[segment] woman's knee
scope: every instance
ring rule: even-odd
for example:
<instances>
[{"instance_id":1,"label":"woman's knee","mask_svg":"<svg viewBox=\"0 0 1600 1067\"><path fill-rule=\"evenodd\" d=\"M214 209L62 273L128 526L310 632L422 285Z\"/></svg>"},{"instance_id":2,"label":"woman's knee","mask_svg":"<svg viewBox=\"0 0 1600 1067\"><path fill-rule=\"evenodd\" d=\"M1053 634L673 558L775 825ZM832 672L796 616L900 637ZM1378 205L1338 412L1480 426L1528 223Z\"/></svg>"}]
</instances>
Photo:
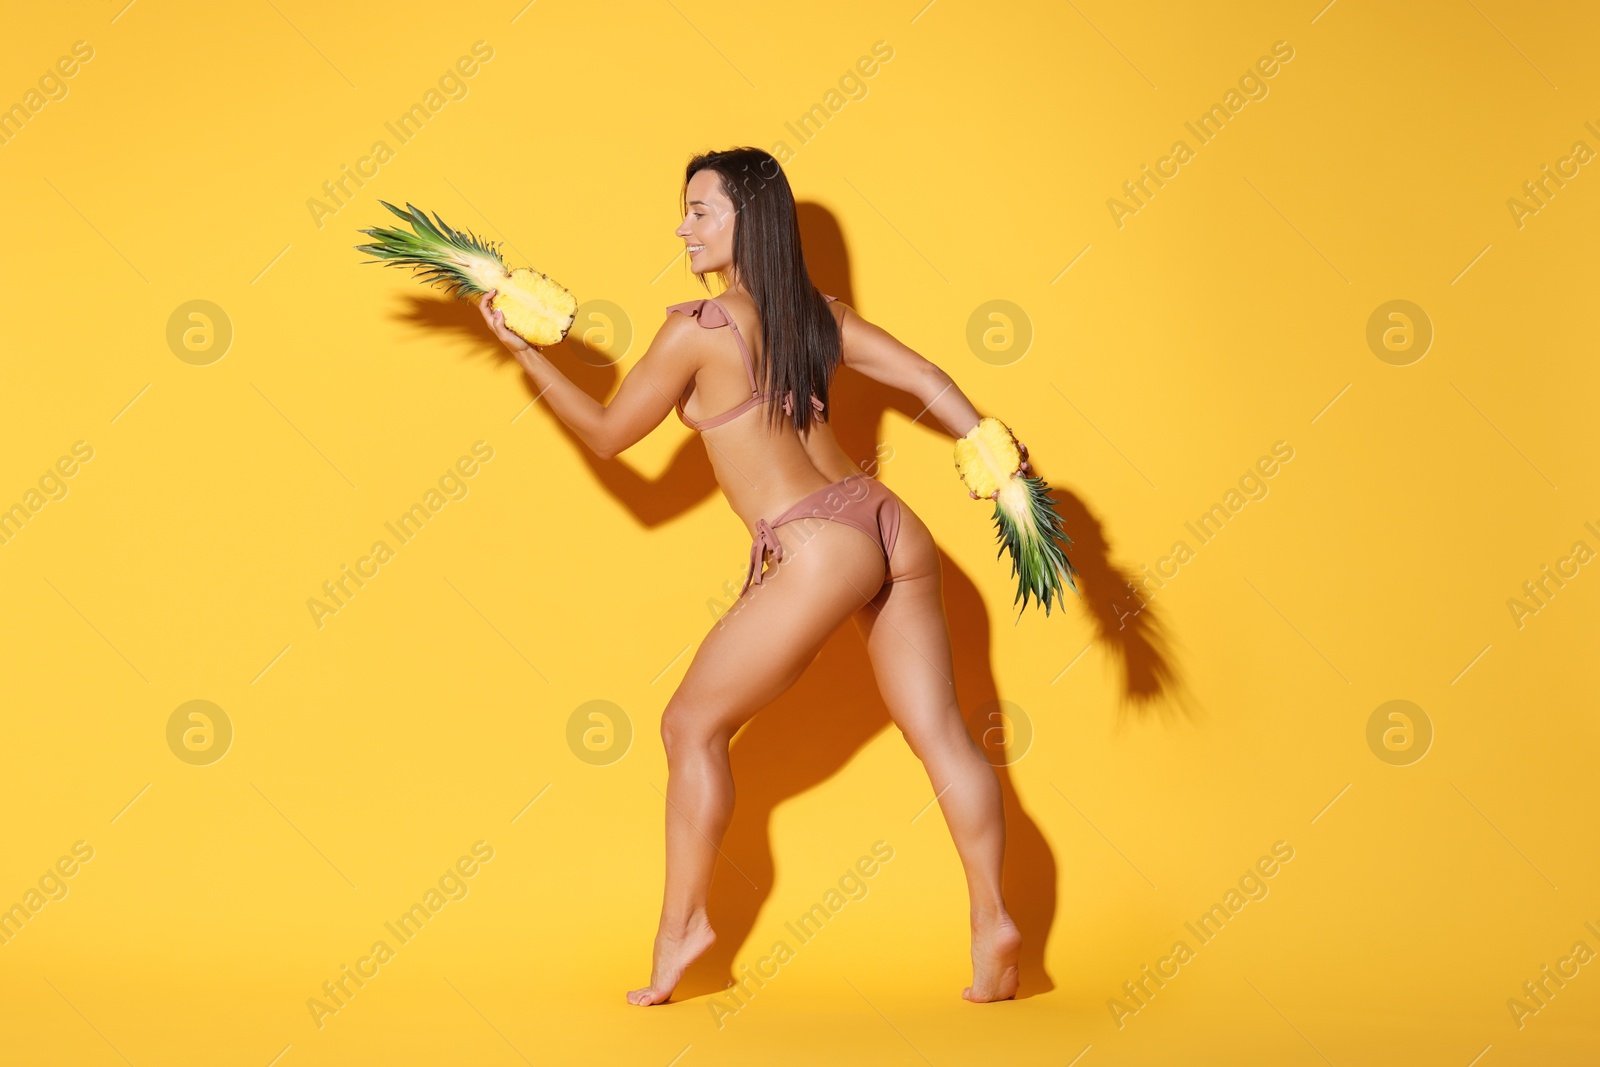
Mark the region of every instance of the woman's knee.
<instances>
[{"instance_id":1,"label":"woman's knee","mask_svg":"<svg viewBox=\"0 0 1600 1067\"><path fill-rule=\"evenodd\" d=\"M912 725L897 723L911 751L923 764L964 757L967 750L978 751L957 706L952 703L937 713L929 714L921 718Z\"/></svg>"},{"instance_id":2,"label":"woman's knee","mask_svg":"<svg viewBox=\"0 0 1600 1067\"><path fill-rule=\"evenodd\" d=\"M676 699L670 700L661 717L660 730L662 744L669 761L684 753L705 749L716 743L720 737L724 746L729 739L715 714L707 706Z\"/></svg>"},{"instance_id":3,"label":"woman's knee","mask_svg":"<svg viewBox=\"0 0 1600 1067\"><path fill-rule=\"evenodd\" d=\"M698 732L695 727L693 716L683 704L670 701L661 716L660 733L663 748L669 761L682 752L685 746L693 742L697 737Z\"/></svg>"}]
</instances>

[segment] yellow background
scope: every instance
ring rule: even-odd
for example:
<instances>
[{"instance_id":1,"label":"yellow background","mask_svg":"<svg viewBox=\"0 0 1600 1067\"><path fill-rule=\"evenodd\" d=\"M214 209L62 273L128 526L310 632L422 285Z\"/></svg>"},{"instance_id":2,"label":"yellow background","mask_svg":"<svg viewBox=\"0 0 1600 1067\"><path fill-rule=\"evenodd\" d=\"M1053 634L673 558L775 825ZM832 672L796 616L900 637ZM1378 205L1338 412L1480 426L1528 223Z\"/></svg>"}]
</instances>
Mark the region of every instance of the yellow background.
<instances>
[{"instance_id":1,"label":"yellow background","mask_svg":"<svg viewBox=\"0 0 1600 1067\"><path fill-rule=\"evenodd\" d=\"M1591 163L1520 229L1506 203L1600 124L1596 15L1585 5L1472 2L1190 5L648 2L340 5L113 2L36 5L8 14L0 102L19 101L78 39L95 53L0 151L6 222L0 505L10 506L80 439L95 454L0 552L7 658L0 905L17 901L80 839L95 854L0 952L0 1060L26 1064L797 1063L1580 1063L1600 1039L1600 965L1589 963L1519 1029L1506 1002L1600 927L1593 653L1600 587L1592 562L1519 628L1506 602L1600 526L1593 434L1595 243L1600 181ZM952 479L949 442L903 398L841 380L839 431L854 458L890 449L880 473L940 538L964 710L1010 700L1034 738L1004 771L1012 847L1006 887L1029 944L1018 1002L969 1005L965 884L926 777L885 715L852 629L734 744L741 803L716 881L717 956L663 1009L635 1010L622 993L646 981L662 876L659 714L749 547L689 433L672 419L613 464L590 462L466 307L360 260L357 229L389 222L377 200L414 201L629 317L636 361L671 303L701 295L673 235L683 164L696 151L786 141L817 283L949 370L979 408L1015 426L1063 504L1087 597L1017 623L987 514ZM480 839L495 857L320 1030L305 1005ZM715 1022L712 995L881 839L895 857L738 1012ZM494 459L320 629L306 605L480 439ZM1436 333L1423 359L1395 367L1367 347L1368 317L1396 298L1420 305ZM193 767L167 747L173 709L196 698L222 707L235 733L224 759ZM191 299L222 307L235 335L220 361L191 366L167 346L168 317ZM621 760L589 766L567 747L568 717L591 699L623 708L634 738ZM1366 742L1373 710L1396 698L1421 707L1435 734L1420 762L1386 764ZM985 363L965 340L974 309L999 298L1023 308L1035 336L1022 359ZM1184 130L1281 39L1295 54L1210 145ZM1209 945L1185 930L1280 840L1295 853ZM1207 545L1185 530L1280 440L1294 455ZM494 54L406 145L384 131L480 39ZM882 39L894 54L806 144L786 129ZM1196 156L1120 229L1106 203L1182 137ZM1107 1003L1182 938L1196 957L1120 1027ZM1142 612L1117 627L1119 586L1186 540L1195 553ZM306 203L382 138L395 153L320 229ZM617 375L567 355L562 366L602 397Z\"/></svg>"}]
</instances>

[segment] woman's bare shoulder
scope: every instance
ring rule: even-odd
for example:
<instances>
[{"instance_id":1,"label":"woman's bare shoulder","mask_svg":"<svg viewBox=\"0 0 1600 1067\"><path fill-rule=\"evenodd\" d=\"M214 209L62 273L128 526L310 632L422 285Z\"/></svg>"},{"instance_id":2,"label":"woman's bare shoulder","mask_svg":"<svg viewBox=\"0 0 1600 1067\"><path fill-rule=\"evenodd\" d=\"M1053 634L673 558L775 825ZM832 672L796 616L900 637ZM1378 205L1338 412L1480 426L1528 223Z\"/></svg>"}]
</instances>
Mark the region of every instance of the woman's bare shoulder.
<instances>
[{"instance_id":1,"label":"woman's bare shoulder","mask_svg":"<svg viewBox=\"0 0 1600 1067\"><path fill-rule=\"evenodd\" d=\"M748 337L759 333L760 315L753 298L744 292L726 292L713 298L716 304L721 306L741 332Z\"/></svg>"},{"instance_id":2,"label":"woman's bare shoulder","mask_svg":"<svg viewBox=\"0 0 1600 1067\"><path fill-rule=\"evenodd\" d=\"M853 316L859 319L860 315L853 307L840 298L830 297L827 302L827 306L836 321L842 329L847 317Z\"/></svg>"}]
</instances>

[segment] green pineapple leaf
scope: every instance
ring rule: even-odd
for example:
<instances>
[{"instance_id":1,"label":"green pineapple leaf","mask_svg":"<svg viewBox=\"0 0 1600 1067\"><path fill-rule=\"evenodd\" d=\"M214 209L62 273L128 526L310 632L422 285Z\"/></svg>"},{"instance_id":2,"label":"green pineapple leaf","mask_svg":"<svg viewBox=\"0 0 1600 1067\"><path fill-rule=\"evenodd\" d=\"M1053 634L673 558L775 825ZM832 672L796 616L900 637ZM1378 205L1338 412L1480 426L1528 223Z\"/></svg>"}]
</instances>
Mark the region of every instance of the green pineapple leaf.
<instances>
[{"instance_id":1,"label":"green pineapple leaf","mask_svg":"<svg viewBox=\"0 0 1600 1067\"><path fill-rule=\"evenodd\" d=\"M997 501L993 517L999 545L996 558L1009 551L1012 564L1011 575L1017 577L1018 585L1014 605L1020 602L1017 621L1028 605L1030 596L1042 605L1048 618L1053 603L1064 605L1063 581L1081 598L1075 579L1077 574L1063 548L1071 544L1050 496L1049 486L1041 476L1024 477L1029 494L1027 522L1016 521Z\"/></svg>"},{"instance_id":2,"label":"green pineapple leaf","mask_svg":"<svg viewBox=\"0 0 1600 1067\"><path fill-rule=\"evenodd\" d=\"M405 229L380 227L357 231L374 238L371 243L355 246L358 251L366 252L382 265L413 267L424 282L443 286L455 296L471 298L487 291L480 280L486 267L505 273L505 267L498 243L449 226L436 212L431 221L426 213L408 202L405 211L381 199L382 206L411 227L410 233Z\"/></svg>"}]
</instances>

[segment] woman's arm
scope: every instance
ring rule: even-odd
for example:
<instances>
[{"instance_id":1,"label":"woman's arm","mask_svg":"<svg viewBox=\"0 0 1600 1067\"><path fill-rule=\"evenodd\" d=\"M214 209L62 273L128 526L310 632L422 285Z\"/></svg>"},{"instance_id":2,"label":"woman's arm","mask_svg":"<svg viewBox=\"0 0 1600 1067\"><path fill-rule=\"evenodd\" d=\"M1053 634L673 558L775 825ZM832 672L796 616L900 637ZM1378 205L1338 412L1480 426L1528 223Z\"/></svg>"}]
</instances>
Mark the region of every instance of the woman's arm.
<instances>
[{"instance_id":1,"label":"woman's arm","mask_svg":"<svg viewBox=\"0 0 1600 1067\"><path fill-rule=\"evenodd\" d=\"M699 346L693 343L694 326L686 316L669 315L644 355L626 375L609 405L598 402L573 383L536 348L505 327L502 313L489 308L494 291L481 298L479 308L492 331L531 376L541 396L572 433L600 458L609 459L638 442L668 415L698 369Z\"/></svg>"},{"instance_id":2,"label":"woman's arm","mask_svg":"<svg viewBox=\"0 0 1600 1067\"><path fill-rule=\"evenodd\" d=\"M917 397L924 410L938 420L952 437L961 438L979 422L979 415L972 403L944 370L898 340L886 331L861 317L854 309L841 303L844 313L842 321L842 362L868 377Z\"/></svg>"}]
</instances>

